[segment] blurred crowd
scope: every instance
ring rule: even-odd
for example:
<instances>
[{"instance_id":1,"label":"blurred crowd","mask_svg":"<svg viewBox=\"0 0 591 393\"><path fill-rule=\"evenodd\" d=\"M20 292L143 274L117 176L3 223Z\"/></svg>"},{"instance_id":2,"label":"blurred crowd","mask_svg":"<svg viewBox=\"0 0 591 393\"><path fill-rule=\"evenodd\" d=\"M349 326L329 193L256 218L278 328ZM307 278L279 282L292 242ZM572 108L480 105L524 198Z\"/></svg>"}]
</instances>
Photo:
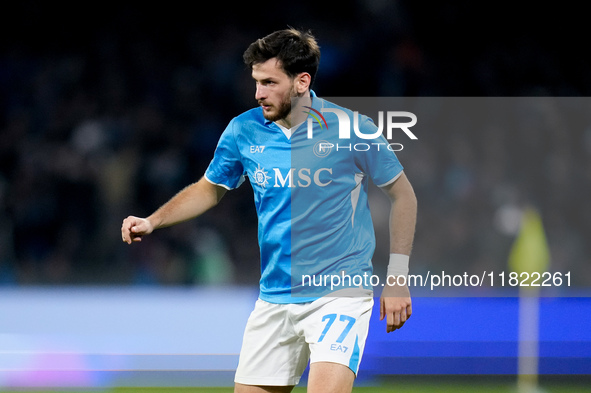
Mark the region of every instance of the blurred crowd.
<instances>
[{"instance_id":1,"label":"blurred crowd","mask_svg":"<svg viewBox=\"0 0 591 393\"><path fill-rule=\"evenodd\" d=\"M74 284L184 284L255 284L259 277L257 229L252 193L248 184L228 193L217 207L196 220L163 230L130 247L120 241L120 224L127 215L146 216L187 185L199 179L210 161L219 136L232 117L254 106L254 86L241 58L248 43L286 25L313 29L322 48L322 60L314 90L321 96L587 96L591 89L588 60L565 61L571 46L551 42L551 35L530 35L527 30L500 31L472 16L469 1L463 7L439 5L427 12L409 1L344 1L337 11L310 1L259 11L246 4L235 4L231 14L218 5L202 16L177 9L136 9L133 5L60 11L43 2L25 2L15 10L13 25L5 31L0 60L0 285ZM460 126L449 135L426 134L399 155L419 199L419 216L413 261L415 272L450 270L474 272L506 270L507 256L518 227L519 210L526 204L537 206L543 218L552 256L551 271L573 271L573 285L590 286L591 237L591 121L564 129L566 115L551 104L524 118L522 135L514 135L501 128L482 131ZM379 232L375 271L384 272L387 259L387 233ZM383 225L385 204L377 192L376 225Z\"/></svg>"}]
</instances>

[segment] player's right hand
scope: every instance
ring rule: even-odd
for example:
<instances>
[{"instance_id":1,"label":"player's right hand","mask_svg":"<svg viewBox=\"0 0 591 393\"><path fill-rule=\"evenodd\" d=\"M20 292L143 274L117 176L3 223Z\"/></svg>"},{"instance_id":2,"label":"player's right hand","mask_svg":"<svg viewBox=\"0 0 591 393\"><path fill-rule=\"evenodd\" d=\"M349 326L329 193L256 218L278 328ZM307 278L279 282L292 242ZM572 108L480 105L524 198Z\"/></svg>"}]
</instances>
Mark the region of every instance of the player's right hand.
<instances>
[{"instance_id":1,"label":"player's right hand","mask_svg":"<svg viewBox=\"0 0 591 393\"><path fill-rule=\"evenodd\" d=\"M123 220L121 229L121 233L123 242L130 244L141 241L143 236L152 233L153 229L152 225L148 219L141 218L133 216L130 216Z\"/></svg>"}]
</instances>

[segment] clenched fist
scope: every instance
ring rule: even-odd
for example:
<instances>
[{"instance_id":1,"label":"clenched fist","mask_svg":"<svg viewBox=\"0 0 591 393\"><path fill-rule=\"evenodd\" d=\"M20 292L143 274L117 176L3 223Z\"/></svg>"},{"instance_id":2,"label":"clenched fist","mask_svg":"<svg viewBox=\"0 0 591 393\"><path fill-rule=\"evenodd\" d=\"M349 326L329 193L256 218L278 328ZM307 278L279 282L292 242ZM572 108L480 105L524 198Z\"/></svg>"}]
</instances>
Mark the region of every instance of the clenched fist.
<instances>
[{"instance_id":1,"label":"clenched fist","mask_svg":"<svg viewBox=\"0 0 591 393\"><path fill-rule=\"evenodd\" d=\"M121 233L123 242L130 244L133 242L137 242L141 241L143 236L152 233L153 229L153 225L151 223L148 219L130 216L123 220L121 229Z\"/></svg>"}]
</instances>

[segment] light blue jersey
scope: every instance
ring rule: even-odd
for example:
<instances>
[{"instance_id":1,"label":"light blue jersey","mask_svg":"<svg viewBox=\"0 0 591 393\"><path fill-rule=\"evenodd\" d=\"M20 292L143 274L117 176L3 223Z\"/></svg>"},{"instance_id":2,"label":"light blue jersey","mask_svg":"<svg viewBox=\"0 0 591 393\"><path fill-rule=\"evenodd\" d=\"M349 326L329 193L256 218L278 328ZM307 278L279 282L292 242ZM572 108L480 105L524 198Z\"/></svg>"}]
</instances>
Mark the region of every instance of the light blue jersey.
<instances>
[{"instance_id":1,"label":"light blue jersey","mask_svg":"<svg viewBox=\"0 0 591 393\"><path fill-rule=\"evenodd\" d=\"M313 101L310 111L310 120L297 127L290 137L276 124L265 119L260 107L248 111L233 119L221 136L213 158L205 174L206 180L229 189L237 188L247 176L252 186L258 218L258 235L261 257L260 298L271 303L298 303L310 301L336 289L331 276L349 277L338 284L358 287L362 277L366 277L362 286L369 290L367 283L372 273L371 259L375 248L375 237L369 207L367 193L370 179L378 186L390 185L402 172L402 166L382 135L371 139L362 139L352 130L348 139L341 138L336 110L345 112L361 133L365 135L376 134L377 127L369 118L362 116L354 123L354 113L315 96L312 91Z\"/></svg>"}]
</instances>

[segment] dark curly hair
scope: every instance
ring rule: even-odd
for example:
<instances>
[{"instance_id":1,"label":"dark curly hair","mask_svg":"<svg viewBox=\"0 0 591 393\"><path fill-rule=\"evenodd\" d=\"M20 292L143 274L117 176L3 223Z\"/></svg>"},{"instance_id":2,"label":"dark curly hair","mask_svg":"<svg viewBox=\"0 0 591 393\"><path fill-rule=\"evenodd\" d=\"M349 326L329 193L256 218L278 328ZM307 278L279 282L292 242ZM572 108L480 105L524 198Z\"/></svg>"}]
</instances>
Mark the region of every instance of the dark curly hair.
<instances>
[{"instance_id":1,"label":"dark curly hair","mask_svg":"<svg viewBox=\"0 0 591 393\"><path fill-rule=\"evenodd\" d=\"M299 73L306 72L311 75L311 85L315 78L318 68L320 59L320 49L315 38L310 31L303 31L291 28L274 32L261 39L258 39L250 45L244 53L243 59L246 64L251 70L254 64L262 63L272 58L277 58L286 74L291 78L295 77Z\"/></svg>"}]
</instances>

